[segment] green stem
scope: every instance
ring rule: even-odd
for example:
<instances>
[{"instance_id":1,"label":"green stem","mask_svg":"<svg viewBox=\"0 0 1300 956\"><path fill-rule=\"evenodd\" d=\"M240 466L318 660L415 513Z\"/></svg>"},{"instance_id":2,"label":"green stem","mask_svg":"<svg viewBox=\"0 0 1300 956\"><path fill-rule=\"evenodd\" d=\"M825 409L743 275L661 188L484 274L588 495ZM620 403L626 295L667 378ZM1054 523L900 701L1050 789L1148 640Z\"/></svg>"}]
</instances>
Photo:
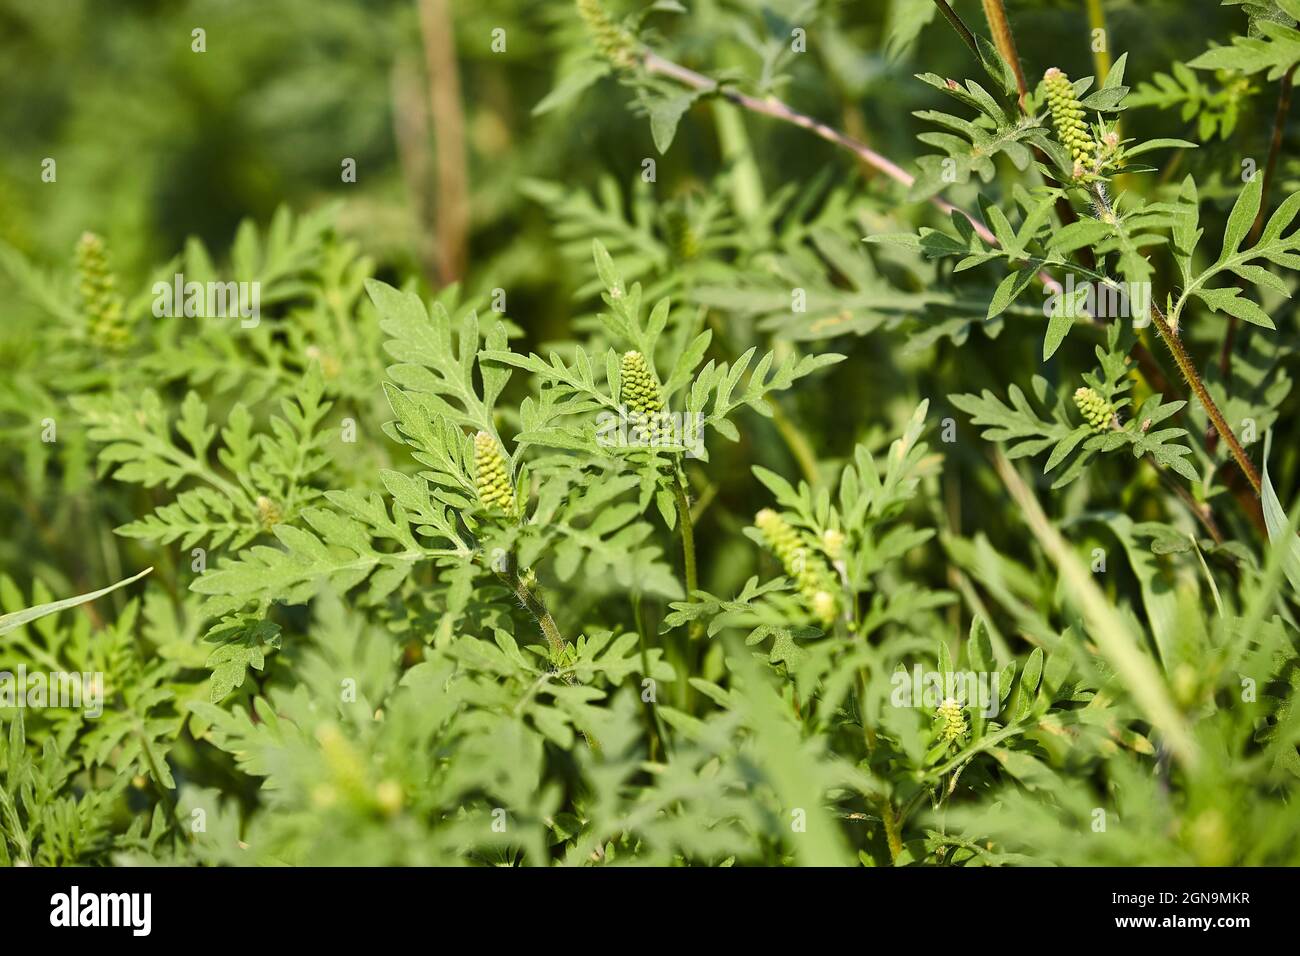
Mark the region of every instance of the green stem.
<instances>
[{"instance_id":1,"label":"green stem","mask_svg":"<svg viewBox=\"0 0 1300 956\"><path fill-rule=\"evenodd\" d=\"M527 585L514 570L495 571L500 579L509 586L517 598L535 618L545 637L559 668L559 659L566 646L563 638L553 618L545 604ZM579 728L591 750L599 755L602 748L595 736L585 729ZM572 686L579 684L576 677L571 671L561 670L561 678L565 684Z\"/></svg>"},{"instance_id":2,"label":"green stem","mask_svg":"<svg viewBox=\"0 0 1300 956\"><path fill-rule=\"evenodd\" d=\"M936 6L953 27L972 52L978 61L982 61L982 57L973 33L959 16L945 0L934 0Z\"/></svg>"},{"instance_id":3,"label":"green stem","mask_svg":"<svg viewBox=\"0 0 1300 956\"><path fill-rule=\"evenodd\" d=\"M641 665L643 677L650 678L650 669L648 655L649 634L645 622L641 592L633 592L632 604L634 623L639 638ZM648 746L648 759L652 762L656 762L658 752L661 748L660 732L657 726L657 716L654 712L654 704L646 702L644 708Z\"/></svg>"},{"instance_id":4,"label":"green stem","mask_svg":"<svg viewBox=\"0 0 1300 956\"><path fill-rule=\"evenodd\" d=\"M693 520L688 498L681 480L677 477L674 481L673 491L676 503L683 551L684 572L688 596L699 588L696 561Z\"/></svg>"},{"instance_id":5,"label":"green stem","mask_svg":"<svg viewBox=\"0 0 1300 956\"><path fill-rule=\"evenodd\" d=\"M688 600L699 587L696 558L693 519L688 498L680 476L674 478L673 489L676 506L683 553L684 574ZM697 637L701 632L699 622L692 622L689 631L692 638Z\"/></svg>"},{"instance_id":6,"label":"green stem","mask_svg":"<svg viewBox=\"0 0 1300 956\"><path fill-rule=\"evenodd\" d=\"M531 591L520 577L512 570L496 572L499 578L509 586L517 598L534 617L542 631L554 657L558 658L565 648L565 642L554 620L544 602Z\"/></svg>"},{"instance_id":7,"label":"green stem","mask_svg":"<svg viewBox=\"0 0 1300 956\"><path fill-rule=\"evenodd\" d=\"M818 484L819 477L815 452L802 430L797 427L772 396L767 396L766 401L772 411L772 421L809 484L814 486Z\"/></svg>"},{"instance_id":8,"label":"green stem","mask_svg":"<svg viewBox=\"0 0 1300 956\"><path fill-rule=\"evenodd\" d=\"M1104 83L1112 65L1108 42L1102 44L1102 50L1093 49L1094 66L1098 83ZM1086 0L1090 29L1094 31L1099 29L1106 33L1106 23L1101 0Z\"/></svg>"},{"instance_id":9,"label":"green stem","mask_svg":"<svg viewBox=\"0 0 1300 956\"><path fill-rule=\"evenodd\" d=\"M901 829L889 798L881 795L877 800L885 830L887 843L891 858L891 862L896 864L899 856L904 852L901 837Z\"/></svg>"},{"instance_id":10,"label":"green stem","mask_svg":"<svg viewBox=\"0 0 1300 956\"><path fill-rule=\"evenodd\" d=\"M744 125L742 115L738 109L725 101L718 101L713 104L716 127L723 158L732 168L731 186L733 200L740 216L750 227L761 222L765 200L761 176Z\"/></svg>"}]
</instances>

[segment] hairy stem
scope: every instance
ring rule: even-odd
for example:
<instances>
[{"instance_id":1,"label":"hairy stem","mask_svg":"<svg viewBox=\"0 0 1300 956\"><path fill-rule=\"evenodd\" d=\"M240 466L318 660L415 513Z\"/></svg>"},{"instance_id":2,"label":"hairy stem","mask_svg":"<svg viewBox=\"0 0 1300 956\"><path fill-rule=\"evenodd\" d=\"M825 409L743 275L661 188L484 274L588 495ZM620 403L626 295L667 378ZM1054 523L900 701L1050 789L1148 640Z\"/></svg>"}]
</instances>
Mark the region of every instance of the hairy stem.
<instances>
[{"instance_id":1,"label":"hairy stem","mask_svg":"<svg viewBox=\"0 0 1300 956\"><path fill-rule=\"evenodd\" d=\"M519 601L535 618L554 656L561 654L565 647L565 642L549 610L541 599L533 593L514 570L496 571L498 577L509 586Z\"/></svg>"},{"instance_id":2,"label":"hairy stem","mask_svg":"<svg viewBox=\"0 0 1300 956\"><path fill-rule=\"evenodd\" d=\"M984 11L995 46L1013 71L1019 95L1019 101L1022 111L1028 93L1028 89L1012 30L1002 0L983 0Z\"/></svg>"},{"instance_id":3,"label":"hairy stem","mask_svg":"<svg viewBox=\"0 0 1300 956\"><path fill-rule=\"evenodd\" d=\"M531 590L521 577L512 568L504 571L496 571L497 576L510 587L516 597L533 616L543 633L554 658L558 659L565 648L565 642L548 608L539 596ZM579 728L590 749L599 756L601 747L596 737L584 728ZM572 686L578 683L576 676L570 671L562 671L561 678L565 684Z\"/></svg>"},{"instance_id":4,"label":"hairy stem","mask_svg":"<svg viewBox=\"0 0 1300 956\"><path fill-rule=\"evenodd\" d=\"M1178 333L1170 326L1161 310L1153 301L1151 305L1153 322L1188 384L1202 405L1219 436L1227 445L1233 457L1249 481L1257 497L1261 490L1261 480L1257 471L1215 402L1209 393Z\"/></svg>"},{"instance_id":5,"label":"hairy stem","mask_svg":"<svg viewBox=\"0 0 1300 956\"><path fill-rule=\"evenodd\" d=\"M889 797L881 796L877 801L885 831L887 843L892 862L896 863L903 850L901 835L901 828Z\"/></svg>"}]
</instances>

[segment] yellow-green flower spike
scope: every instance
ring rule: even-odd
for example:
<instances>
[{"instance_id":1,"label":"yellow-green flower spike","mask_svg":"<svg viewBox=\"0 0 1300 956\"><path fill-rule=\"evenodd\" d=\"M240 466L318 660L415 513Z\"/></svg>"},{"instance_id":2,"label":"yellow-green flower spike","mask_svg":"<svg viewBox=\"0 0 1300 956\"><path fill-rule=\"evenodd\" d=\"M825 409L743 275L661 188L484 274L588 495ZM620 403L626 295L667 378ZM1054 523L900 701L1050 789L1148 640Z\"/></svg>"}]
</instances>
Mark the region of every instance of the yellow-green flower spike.
<instances>
[{"instance_id":1,"label":"yellow-green flower spike","mask_svg":"<svg viewBox=\"0 0 1300 956\"><path fill-rule=\"evenodd\" d=\"M832 578L826 566L805 543L796 530L771 509L763 509L755 516L755 524L768 546L781 562L787 573L794 580L803 599L814 616L824 625L829 627L835 620L838 603Z\"/></svg>"},{"instance_id":2,"label":"yellow-green flower spike","mask_svg":"<svg viewBox=\"0 0 1300 956\"><path fill-rule=\"evenodd\" d=\"M126 319L124 299L116 289L116 277L109 267L107 252L104 240L94 233L85 232L76 245L76 261L79 291L90 341L97 347L112 351L120 351L126 344L129 332Z\"/></svg>"},{"instance_id":3,"label":"yellow-green flower spike","mask_svg":"<svg viewBox=\"0 0 1300 956\"><path fill-rule=\"evenodd\" d=\"M641 425L650 444L659 444L664 437L661 429L664 407L658 383L645 357L638 350L624 353L621 364L620 400L630 413L637 417L637 423Z\"/></svg>"},{"instance_id":4,"label":"yellow-green flower spike","mask_svg":"<svg viewBox=\"0 0 1300 956\"><path fill-rule=\"evenodd\" d=\"M599 0L576 0L577 9L592 35L597 51L612 64L620 69L629 69L636 63L636 42L630 33L616 23L608 14Z\"/></svg>"},{"instance_id":5,"label":"yellow-green flower spike","mask_svg":"<svg viewBox=\"0 0 1300 956\"><path fill-rule=\"evenodd\" d=\"M497 509L512 517L515 513L515 490L505 458L494 437L487 432L481 431L476 434L474 441L474 453L476 474L475 483L477 494L481 504L488 510Z\"/></svg>"},{"instance_id":6,"label":"yellow-green flower spike","mask_svg":"<svg viewBox=\"0 0 1300 956\"><path fill-rule=\"evenodd\" d=\"M631 410L650 416L659 414L664 408L658 384L644 356L639 351L629 351L624 354L621 364L621 400Z\"/></svg>"},{"instance_id":7,"label":"yellow-green flower spike","mask_svg":"<svg viewBox=\"0 0 1300 956\"><path fill-rule=\"evenodd\" d=\"M937 717L943 721L940 731L942 739L946 742L951 742L964 736L967 730L966 719L961 705L954 699L948 698L941 703L937 710Z\"/></svg>"},{"instance_id":8,"label":"yellow-green flower spike","mask_svg":"<svg viewBox=\"0 0 1300 956\"><path fill-rule=\"evenodd\" d=\"M1074 401L1081 414L1093 431L1098 433L1109 431L1113 425L1114 413L1112 406L1093 389L1089 387L1080 387L1074 394Z\"/></svg>"},{"instance_id":9,"label":"yellow-green flower spike","mask_svg":"<svg viewBox=\"0 0 1300 956\"><path fill-rule=\"evenodd\" d=\"M1095 170L1097 155L1097 146L1085 121L1085 112L1067 75L1056 67L1046 70L1044 81L1048 105L1059 141L1070 153L1075 162L1075 173L1076 179Z\"/></svg>"}]
</instances>

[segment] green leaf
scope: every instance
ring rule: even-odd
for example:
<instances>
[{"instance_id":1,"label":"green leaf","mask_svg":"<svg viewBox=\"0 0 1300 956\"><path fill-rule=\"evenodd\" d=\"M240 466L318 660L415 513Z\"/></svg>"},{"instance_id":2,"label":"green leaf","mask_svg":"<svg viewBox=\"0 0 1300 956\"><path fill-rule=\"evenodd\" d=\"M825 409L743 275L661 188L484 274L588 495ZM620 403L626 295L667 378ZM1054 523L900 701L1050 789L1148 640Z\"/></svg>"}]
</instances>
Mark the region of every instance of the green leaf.
<instances>
[{"instance_id":1,"label":"green leaf","mask_svg":"<svg viewBox=\"0 0 1300 956\"><path fill-rule=\"evenodd\" d=\"M4 634L41 618L94 600L138 580L151 572L154 568L150 567L132 576L104 588L72 597L38 605L18 611L0 615L0 634Z\"/></svg>"},{"instance_id":2,"label":"green leaf","mask_svg":"<svg viewBox=\"0 0 1300 956\"><path fill-rule=\"evenodd\" d=\"M1282 568L1292 588L1294 598L1300 599L1300 536L1296 535L1293 524L1287 515L1272 484L1267 465L1272 436L1270 432L1266 439L1265 460L1262 473L1261 504L1269 537L1275 547L1282 549Z\"/></svg>"}]
</instances>

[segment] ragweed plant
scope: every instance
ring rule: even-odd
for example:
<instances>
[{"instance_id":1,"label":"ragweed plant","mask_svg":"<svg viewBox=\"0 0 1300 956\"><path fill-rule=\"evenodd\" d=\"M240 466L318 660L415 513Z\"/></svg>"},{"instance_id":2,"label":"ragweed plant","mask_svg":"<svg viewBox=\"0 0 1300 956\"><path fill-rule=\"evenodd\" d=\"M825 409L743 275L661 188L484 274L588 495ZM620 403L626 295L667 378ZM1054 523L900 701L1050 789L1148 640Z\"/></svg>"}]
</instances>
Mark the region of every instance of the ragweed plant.
<instances>
[{"instance_id":1,"label":"ragweed plant","mask_svg":"<svg viewBox=\"0 0 1300 956\"><path fill-rule=\"evenodd\" d=\"M580 0L536 18L502 11L511 56L403 47L474 31L409 30L402 14L330 17L292 0L273 43L236 6L224 12L256 49L226 53L243 67L174 83L149 56L132 56L134 82L94 87L177 91L123 115L149 157L238 148L239 137L184 138L203 125L183 91L258 105L245 119L278 148L223 158L232 190L282 183L299 209L235 227L223 193L180 236L148 213L174 193L207 203L188 179L137 182L113 154L114 189L85 191L95 164L75 149L30 212L17 183L45 156L0 157L0 484L0 670L100 675L103 709L42 703L0 678L0 862L46 864L762 865L1297 864L1294 807L1300 784L1299 556L1293 375L1300 245L1288 109L1300 38L1294 2L1230 4L1189 52L1176 8L1151 7L1152 30L1105 32L1112 51L1062 14L1056 31L1023 32L998 0L971 24L951 4L797 5L791 11ZM257 318L162 305L178 279L204 290L257 283ZM337 154L341 133L361 146L326 204L327 175L289 162ZM339 82L312 67L317 50L376 43ZM1213 103L1212 139L1186 103ZM291 96L262 60L297 78ZM433 104L415 62L437 73ZM464 97L443 95L458 68Z\"/></svg>"}]
</instances>

